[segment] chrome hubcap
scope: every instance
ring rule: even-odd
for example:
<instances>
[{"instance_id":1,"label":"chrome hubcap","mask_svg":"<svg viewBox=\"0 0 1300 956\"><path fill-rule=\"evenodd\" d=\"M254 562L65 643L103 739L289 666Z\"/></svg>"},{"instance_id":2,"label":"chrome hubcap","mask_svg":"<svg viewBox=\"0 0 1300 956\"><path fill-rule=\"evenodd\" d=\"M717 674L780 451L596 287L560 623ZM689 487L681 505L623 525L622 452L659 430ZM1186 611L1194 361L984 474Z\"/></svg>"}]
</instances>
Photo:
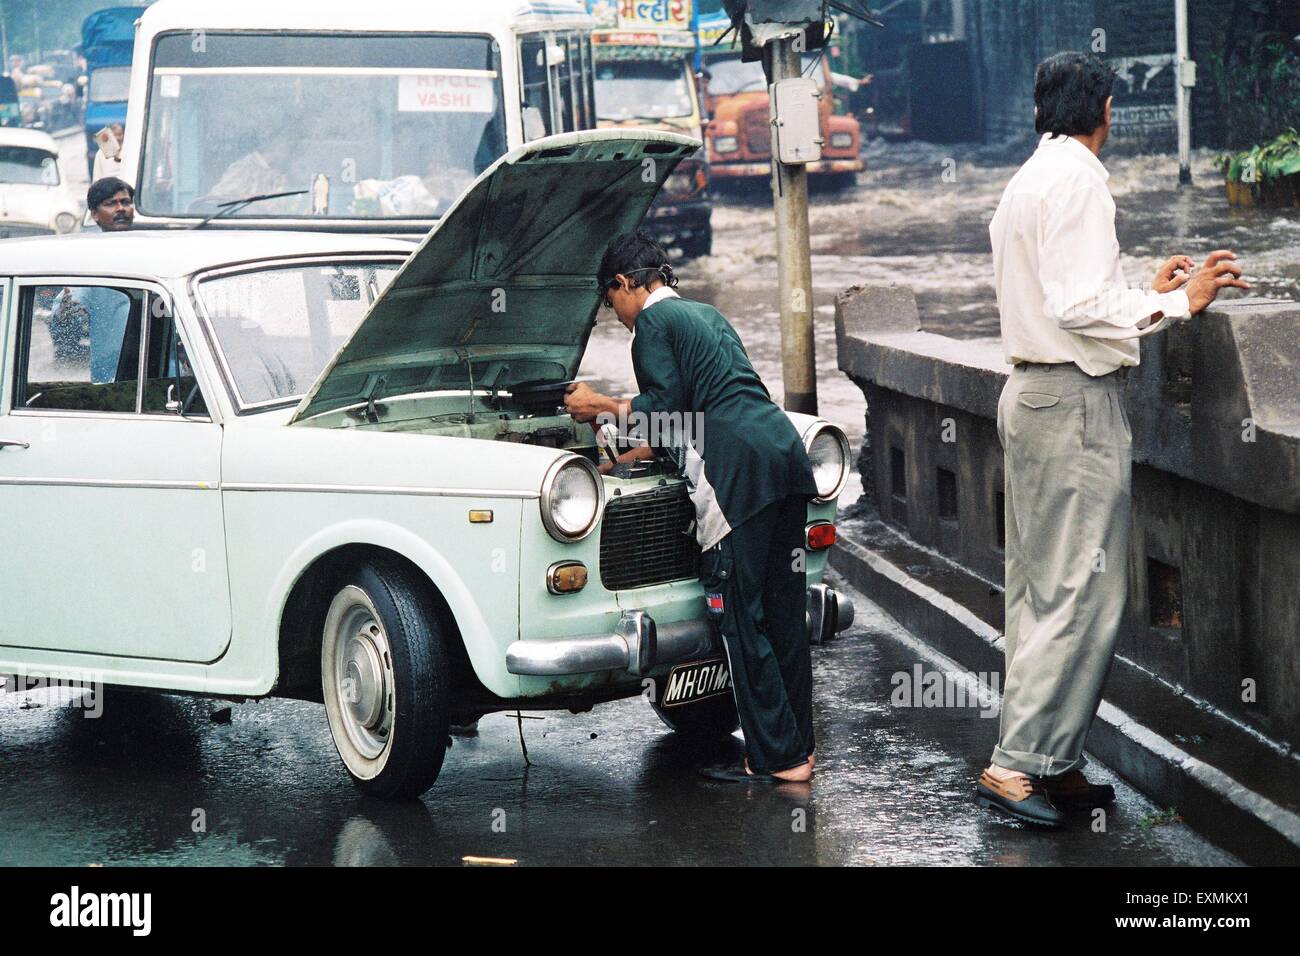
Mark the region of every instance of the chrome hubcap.
<instances>
[{"instance_id":1,"label":"chrome hubcap","mask_svg":"<svg viewBox=\"0 0 1300 956\"><path fill-rule=\"evenodd\" d=\"M373 760L382 754L391 736L394 712L394 690L392 658L388 640L378 616L368 596L358 588L348 586L334 599L327 620L325 659L327 688L335 698L338 718L349 741L362 759Z\"/></svg>"}]
</instances>

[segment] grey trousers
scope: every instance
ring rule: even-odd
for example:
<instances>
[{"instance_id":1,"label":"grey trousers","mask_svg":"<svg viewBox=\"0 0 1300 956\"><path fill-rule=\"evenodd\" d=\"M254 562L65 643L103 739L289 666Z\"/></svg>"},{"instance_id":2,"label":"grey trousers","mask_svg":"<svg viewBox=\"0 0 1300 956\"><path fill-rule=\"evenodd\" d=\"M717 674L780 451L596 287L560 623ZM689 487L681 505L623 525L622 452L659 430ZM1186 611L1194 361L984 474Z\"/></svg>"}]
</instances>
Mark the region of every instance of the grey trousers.
<instances>
[{"instance_id":1,"label":"grey trousers","mask_svg":"<svg viewBox=\"0 0 1300 956\"><path fill-rule=\"evenodd\" d=\"M1057 775L1084 766L1083 741L1099 706L1126 600L1131 498L1131 430L1122 404L1119 374L1092 378L1072 364L1015 368L998 401L998 429L1005 461L1005 644L1006 672L998 744L991 759L999 766L1037 776Z\"/></svg>"}]
</instances>

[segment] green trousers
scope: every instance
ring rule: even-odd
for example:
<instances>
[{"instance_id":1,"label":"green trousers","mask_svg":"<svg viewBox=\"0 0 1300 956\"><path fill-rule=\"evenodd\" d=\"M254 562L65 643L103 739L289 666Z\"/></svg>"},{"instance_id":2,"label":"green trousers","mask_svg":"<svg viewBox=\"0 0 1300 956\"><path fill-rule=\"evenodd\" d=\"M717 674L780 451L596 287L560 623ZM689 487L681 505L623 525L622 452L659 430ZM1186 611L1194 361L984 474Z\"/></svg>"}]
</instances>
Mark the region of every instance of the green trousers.
<instances>
[{"instance_id":1,"label":"green trousers","mask_svg":"<svg viewBox=\"0 0 1300 956\"><path fill-rule=\"evenodd\" d=\"M1037 776L1052 776L1083 767L1085 737L1098 708L1126 602L1131 495L1131 431L1122 405L1119 372L1093 379L1072 364L1018 366L1011 374L998 403L998 429L1005 455L1005 645L1006 671L998 743L991 759L999 766Z\"/></svg>"},{"instance_id":2,"label":"green trousers","mask_svg":"<svg viewBox=\"0 0 1300 956\"><path fill-rule=\"evenodd\" d=\"M756 773L773 773L802 765L813 751L811 650L806 625L806 579L804 561L807 497L795 495L777 500L734 529L716 546L702 553L701 577L712 624L718 631L725 649L750 767Z\"/></svg>"}]
</instances>

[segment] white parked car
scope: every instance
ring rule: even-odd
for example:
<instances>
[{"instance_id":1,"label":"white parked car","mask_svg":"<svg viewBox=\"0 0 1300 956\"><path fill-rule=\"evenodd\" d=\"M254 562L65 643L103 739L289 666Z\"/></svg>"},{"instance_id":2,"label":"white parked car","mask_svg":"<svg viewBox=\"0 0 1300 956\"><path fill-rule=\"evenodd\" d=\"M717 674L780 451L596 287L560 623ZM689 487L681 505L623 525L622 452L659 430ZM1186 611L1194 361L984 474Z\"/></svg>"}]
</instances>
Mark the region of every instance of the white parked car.
<instances>
[{"instance_id":1,"label":"white parked car","mask_svg":"<svg viewBox=\"0 0 1300 956\"><path fill-rule=\"evenodd\" d=\"M250 231L146 231L7 243L0 265L4 346L0 400L0 671L234 698L276 695L323 701L342 762L363 789L389 798L417 795L431 786L443 762L450 724L515 707L574 709L647 692L664 722L682 732L729 734L738 724L722 655L707 626L687 486L665 464L649 460L602 477L593 432L563 414L563 385L575 376L599 307L594 273L608 237L636 226L678 160L696 151L697 141L664 132L599 131L556 136L512 151L483 173L421 245L360 236ZM809 505L809 529L832 522L849 465L844 433L824 420L792 415L811 452L822 496ZM814 549L807 559L810 636L817 641L848 625L852 607L820 583L828 552ZM87 341L58 355L45 320L57 300L86 311Z\"/></svg>"},{"instance_id":2,"label":"white parked car","mask_svg":"<svg viewBox=\"0 0 1300 956\"><path fill-rule=\"evenodd\" d=\"M0 131L0 239L70 233L77 231L83 204L68 188L60 170L58 145L51 136L43 132L23 128L3 127Z\"/></svg>"}]
</instances>

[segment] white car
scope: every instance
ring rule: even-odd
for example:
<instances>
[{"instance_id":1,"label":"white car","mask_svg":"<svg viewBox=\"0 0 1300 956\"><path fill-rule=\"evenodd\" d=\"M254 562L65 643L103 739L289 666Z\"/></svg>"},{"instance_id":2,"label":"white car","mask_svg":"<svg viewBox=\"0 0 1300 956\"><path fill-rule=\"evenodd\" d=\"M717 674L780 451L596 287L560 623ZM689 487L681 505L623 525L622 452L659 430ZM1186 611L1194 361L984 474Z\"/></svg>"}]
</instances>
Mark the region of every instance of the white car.
<instances>
[{"instance_id":1,"label":"white car","mask_svg":"<svg viewBox=\"0 0 1300 956\"><path fill-rule=\"evenodd\" d=\"M83 203L69 191L61 172L58 146L51 136L40 131L3 126L0 130L0 239L77 232Z\"/></svg>"},{"instance_id":2,"label":"white car","mask_svg":"<svg viewBox=\"0 0 1300 956\"><path fill-rule=\"evenodd\" d=\"M699 141L659 132L591 131L542 139L505 155L478 179L417 249L400 240L322 234L231 230L145 231L11 242L0 259L0 529L0 671L236 698L276 695L323 701L342 762L363 790L387 797L417 796L432 784L443 762L450 724L517 707L584 710L599 702L642 694L675 731L729 735L738 724L721 647L707 625L688 488L665 462L647 460L602 476L594 432L564 414L562 395L578 369L599 306L594 274L608 237L635 227L679 160L695 152ZM844 432L821 419L792 415L815 467L819 496L808 504L808 625L815 642L848 625L853 608L821 582L849 460ZM47 323L57 300L84 313L86 340L59 353Z\"/></svg>"}]
</instances>

